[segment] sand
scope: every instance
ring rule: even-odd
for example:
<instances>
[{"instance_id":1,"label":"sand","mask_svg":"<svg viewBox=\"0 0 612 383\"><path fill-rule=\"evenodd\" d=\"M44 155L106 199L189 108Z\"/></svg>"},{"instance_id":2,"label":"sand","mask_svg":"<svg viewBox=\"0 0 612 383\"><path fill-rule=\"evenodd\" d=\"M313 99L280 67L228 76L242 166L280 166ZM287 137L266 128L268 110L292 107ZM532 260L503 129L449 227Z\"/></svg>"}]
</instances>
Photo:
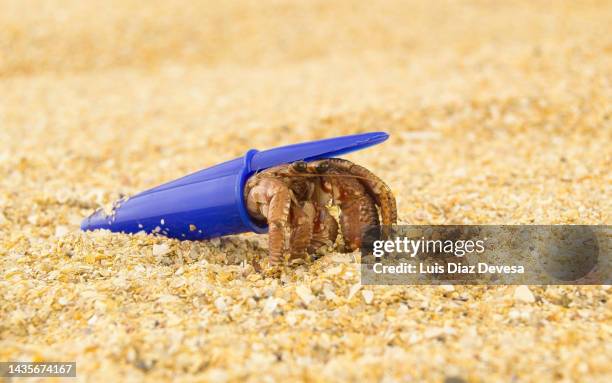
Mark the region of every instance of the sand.
<instances>
[{"instance_id":1,"label":"sand","mask_svg":"<svg viewBox=\"0 0 612 383\"><path fill-rule=\"evenodd\" d=\"M331 253L311 264L292 268L276 279L254 270L253 263L266 257L266 237L249 234L199 243L181 242L153 236L79 232L79 221L100 206L195 170L243 155L245 151L346 134L379 130L390 132L389 142L345 157L367 167L387 181L396 195L402 223L610 224L612 208L612 52L611 3L607 1L563 2L458 2L246 1L182 3L167 1L2 1L0 10L0 360L76 361L79 381L252 381L407 380L411 378L433 381L610 381L612 377L612 291L605 287L497 287L361 286L354 256Z\"/></svg>"}]
</instances>

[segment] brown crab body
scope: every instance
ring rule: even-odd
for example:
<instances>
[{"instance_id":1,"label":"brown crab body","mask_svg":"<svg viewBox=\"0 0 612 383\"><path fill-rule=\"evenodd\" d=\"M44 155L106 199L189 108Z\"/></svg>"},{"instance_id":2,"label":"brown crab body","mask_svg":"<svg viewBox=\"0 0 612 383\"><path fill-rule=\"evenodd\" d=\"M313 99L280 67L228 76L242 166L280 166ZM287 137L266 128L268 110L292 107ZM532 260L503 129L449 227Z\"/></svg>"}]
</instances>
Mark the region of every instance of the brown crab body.
<instances>
[{"instance_id":1,"label":"brown crab body","mask_svg":"<svg viewBox=\"0 0 612 383\"><path fill-rule=\"evenodd\" d=\"M271 264L278 264L281 260L299 258L312 254L325 245L335 245L338 233L338 224L328 209L332 206L337 206L340 211L340 230L346 250L353 251L360 247L363 231L369 226L378 226L381 220L384 225L396 224L397 217L395 199L391 191L385 183L368 170L347 160L337 159L325 159L308 163L301 161L268 169L251 177L245 186L245 196L248 212L254 219L267 222L269 229L269 251Z\"/></svg>"}]
</instances>

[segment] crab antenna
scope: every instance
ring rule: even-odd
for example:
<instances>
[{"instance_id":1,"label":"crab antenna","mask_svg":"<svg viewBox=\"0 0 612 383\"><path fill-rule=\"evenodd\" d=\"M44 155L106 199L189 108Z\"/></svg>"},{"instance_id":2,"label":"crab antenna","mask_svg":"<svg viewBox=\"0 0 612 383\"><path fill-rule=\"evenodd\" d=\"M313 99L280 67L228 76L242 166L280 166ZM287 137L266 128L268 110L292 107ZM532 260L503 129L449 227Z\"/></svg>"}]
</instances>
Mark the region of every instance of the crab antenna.
<instances>
[{"instance_id":1,"label":"crab antenna","mask_svg":"<svg viewBox=\"0 0 612 383\"><path fill-rule=\"evenodd\" d=\"M367 177L348 174L317 174L301 173L297 173L299 174L285 175L270 175L270 178L275 178L296 177L342 177L359 179L368 180L368 178Z\"/></svg>"}]
</instances>

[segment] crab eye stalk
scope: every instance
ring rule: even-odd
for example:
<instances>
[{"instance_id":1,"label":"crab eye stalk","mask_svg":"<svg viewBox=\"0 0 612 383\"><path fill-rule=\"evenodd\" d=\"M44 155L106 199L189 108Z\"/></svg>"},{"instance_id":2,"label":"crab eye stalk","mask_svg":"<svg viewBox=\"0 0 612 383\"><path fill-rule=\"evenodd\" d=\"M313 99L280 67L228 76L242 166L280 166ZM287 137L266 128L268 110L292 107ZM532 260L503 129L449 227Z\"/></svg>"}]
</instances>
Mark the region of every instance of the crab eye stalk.
<instances>
[{"instance_id":1,"label":"crab eye stalk","mask_svg":"<svg viewBox=\"0 0 612 383\"><path fill-rule=\"evenodd\" d=\"M320 174L327 172L329 169L329 163L326 161L320 162L322 163L317 164L316 169L317 173L321 173Z\"/></svg>"},{"instance_id":2,"label":"crab eye stalk","mask_svg":"<svg viewBox=\"0 0 612 383\"><path fill-rule=\"evenodd\" d=\"M293 163L293 166L296 171L302 173L307 171L307 163L304 161L297 161Z\"/></svg>"}]
</instances>

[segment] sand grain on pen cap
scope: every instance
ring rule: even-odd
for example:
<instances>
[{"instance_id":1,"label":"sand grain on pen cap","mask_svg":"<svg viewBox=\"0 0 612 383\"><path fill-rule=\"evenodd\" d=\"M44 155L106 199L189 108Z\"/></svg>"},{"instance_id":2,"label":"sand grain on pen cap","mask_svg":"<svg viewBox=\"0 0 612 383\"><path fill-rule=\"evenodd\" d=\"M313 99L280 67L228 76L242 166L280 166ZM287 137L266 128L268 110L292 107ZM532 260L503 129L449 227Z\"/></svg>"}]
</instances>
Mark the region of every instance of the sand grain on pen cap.
<instances>
[{"instance_id":1,"label":"sand grain on pen cap","mask_svg":"<svg viewBox=\"0 0 612 383\"><path fill-rule=\"evenodd\" d=\"M266 237L249 234L205 242L184 242L141 234L83 233L78 230L82 217L121 198L204 167L243 155L246 151L359 132L385 130L392 136L385 144L347 156L385 179L396 195L402 223L567 223L610 224L610 174L612 46L609 2L356 2L352 1L192 2L189 6L164 0L146 4L130 1L65 1L31 2L0 0L0 317L0 360L75 360L82 380L196 381L371 380L495 381L610 380L611 290L597 287L493 287L361 286L354 256L329 253L310 265L300 265L274 279L259 271L267 252Z\"/></svg>"}]
</instances>

